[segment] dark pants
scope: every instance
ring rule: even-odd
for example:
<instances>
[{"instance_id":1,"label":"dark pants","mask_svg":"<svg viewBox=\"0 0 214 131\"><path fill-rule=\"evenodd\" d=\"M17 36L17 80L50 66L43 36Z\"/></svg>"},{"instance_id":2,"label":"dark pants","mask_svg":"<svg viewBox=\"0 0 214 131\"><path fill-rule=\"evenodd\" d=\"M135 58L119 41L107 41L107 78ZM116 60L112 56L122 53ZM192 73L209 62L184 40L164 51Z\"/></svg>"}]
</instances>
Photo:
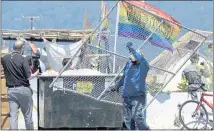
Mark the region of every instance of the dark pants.
<instances>
[{"instance_id":1,"label":"dark pants","mask_svg":"<svg viewBox=\"0 0 214 131\"><path fill-rule=\"evenodd\" d=\"M141 95L143 96L126 97L123 98L124 114L124 119L126 127L130 130L135 130L136 125L138 129L139 130L148 130L149 128L149 127L146 123L145 119L144 118L145 116L143 112L142 111L146 105L146 95Z\"/></svg>"},{"instance_id":2,"label":"dark pants","mask_svg":"<svg viewBox=\"0 0 214 131\"><path fill-rule=\"evenodd\" d=\"M22 113L24 117L26 129L34 129L32 118L33 103L32 94L32 90L28 87L17 87L15 88L8 88L8 99L10 110L10 129L18 129L18 109L21 108Z\"/></svg>"}]
</instances>

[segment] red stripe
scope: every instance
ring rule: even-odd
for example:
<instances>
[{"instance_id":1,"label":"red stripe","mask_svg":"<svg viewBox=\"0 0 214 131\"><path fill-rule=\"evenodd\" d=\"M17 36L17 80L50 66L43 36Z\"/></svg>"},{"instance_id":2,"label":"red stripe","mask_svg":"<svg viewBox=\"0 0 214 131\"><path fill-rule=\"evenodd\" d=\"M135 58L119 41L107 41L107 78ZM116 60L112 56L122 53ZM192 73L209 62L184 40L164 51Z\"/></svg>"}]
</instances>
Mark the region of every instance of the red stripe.
<instances>
[{"instance_id":1,"label":"red stripe","mask_svg":"<svg viewBox=\"0 0 214 131\"><path fill-rule=\"evenodd\" d=\"M158 15L163 17L164 18L176 23L180 24L180 23L168 14L157 8L150 4L143 1L136 1L128 0L129 2L139 7L141 7L147 10L152 12L153 13L158 14Z\"/></svg>"}]
</instances>

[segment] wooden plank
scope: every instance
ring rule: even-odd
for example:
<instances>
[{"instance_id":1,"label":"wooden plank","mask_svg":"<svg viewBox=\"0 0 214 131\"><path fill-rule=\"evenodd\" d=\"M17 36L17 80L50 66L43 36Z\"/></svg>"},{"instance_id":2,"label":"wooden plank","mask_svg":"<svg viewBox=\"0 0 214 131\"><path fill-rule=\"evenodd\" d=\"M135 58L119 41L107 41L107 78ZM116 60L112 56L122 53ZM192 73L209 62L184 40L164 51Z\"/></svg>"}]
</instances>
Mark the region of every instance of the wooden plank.
<instances>
[{"instance_id":1,"label":"wooden plank","mask_svg":"<svg viewBox=\"0 0 214 131\"><path fill-rule=\"evenodd\" d=\"M7 95L6 81L5 79L1 79L1 129L8 129L10 125L9 124L9 119L7 114L9 114L9 105Z\"/></svg>"},{"instance_id":2,"label":"wooden plank","mask_svg":"<svg viewBox=\"0 0 214 131\"><path fill-rule=\"evenodd\" d=\"M10 116L9 118L7 114L3 116L1 116L1 129L9 129L10 127L10 121L9 120Z\"/></svg>"},{"instance_id":3,"label":"wooden plank","mask_svg":"<svg viewBox=\"0 0 214 131\"><path fill-rule=\"evenodd\" d=\"M79 38L58 38L57 37L56 42L77 42L81 40L82 39L81 35ZM22 37L28 41L43 42L43 39L39 37L35 38L36 37ZM17 40L15 35L15 37L11 37L9 36L7 37L2 38L5 40ZM51 41L56 37L52 37L50 38L44 37L46 40Z\"/></svg>"},{"instance_id":4,"label":"wooden plank","mask_svg":"<svg viewBox=\"0 0 214 131\"><path fill-rule=\"evenodd\" d=\"M5 114L9 113L9 106L8 102L2 102L1 109L1 114Z\"/></svg>"},{"instance_id":5,"label":"wooden plank","mask_svg":"<svg viewBox=\"0 0 214 131\"><path fill-rule=\"evenodd\" d=\"M1 129L9 129L10 125L9 120L9 106L8 101L1 101Z\"/></svg>"},{"instance_id":6,"label":"wooden plank","mask_svg":"<svg viewBox=\"0 0 214 131\"><path fill-rule=\"evenodd\" d=\"M75 42L80 41L83 37L83 35L87 36L88 35L94 30L90 29L87 29L83 31L84 30L75 30L63 29L59 30L55 29L44 29L42 30L2 30L2 36L4 40L16 40L16 38L20 36L21 37L29 41L38 41L42 42L43 41L42 37L50 41L51 41L56 38L56 41L59 42Z\"/></svg>"},{"instance_id":7,"label":"wooden plank","mask_svg":"<svg viewBox=\"0 0 214 131\"><path fill-rule=\"evenodd\" d=\"M1 102L8 102L8 98L7 94L2 94L1 97Z\"/></svg>"},{"instance_id":8,"label":"wooden plank","mask_svg":"<svg viewBox=\"0 0 214 131\"><path fill-rule=\"evenodd\" d=\"M1 94L7 94L6 81L5 79L1 79Z\"/></svg>"},{"instance_id":9,"label":"wooden plank","mask_svg":"<svg viewBox=\"0 0 214 131\"><path fill-rule=\"evenodd\" d=\"M0 76L1 74L1 79L4 78L4 70L2 65L0 61L0 68L1 72Z\"/></svg>"}]
</instances>

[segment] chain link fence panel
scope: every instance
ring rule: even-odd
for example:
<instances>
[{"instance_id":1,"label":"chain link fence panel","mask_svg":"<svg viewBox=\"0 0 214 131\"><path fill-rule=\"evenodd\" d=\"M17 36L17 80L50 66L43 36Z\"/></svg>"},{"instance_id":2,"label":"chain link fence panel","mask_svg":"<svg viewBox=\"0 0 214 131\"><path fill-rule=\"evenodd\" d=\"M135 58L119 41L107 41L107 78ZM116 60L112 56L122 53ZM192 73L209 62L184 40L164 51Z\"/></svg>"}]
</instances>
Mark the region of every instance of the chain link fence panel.
<instances>
[{"instance_id":1,"label":"chain link fence panel","mask_svg":"<svg viewBox=\"0 0 214 131\"><path fill-rule=\"evenodd\" d=\"M126 2L120 2L127 5L119 5L123 12L119 12L119 16L126 16L130 15L127 20L123 17L119 17L119 24L114 24L117 22L111 20L116 18L117 9L113 8L108 16L102 21L108 20L109 29L101 28L104 26L99 26L86 42L81 49L81 54L78 56L80 61L77 66L77 70L66 70L50 89L43 89L46 90L50 90L51 93L61 90L61 95L71 94L66 98L69 102L65 101L64 106L76 107L74 115L79 115L81 116L71 116L75 118L82 116L79 110L84 109L88 106L93 106L89 109L96 109L100 111L100 116L104 117L97 122L92 116L99 116L99 113L91 115L90 110L86 111L84 116L91 118L94 121L87 120L81 123L74 119L72 126L103 126L101 125L116 126L113 124L108 122L105 124L104 118L107 118L108 115L112 116L108 121L121 122L115 116L122 116L121 112L117 112L116 110L121 109L122 102L121 89L120 89L119 93L107 91L107 88L115 83L121 77L123 72L120 72L128 60L129 52L126 47L126 42L133 42L133 49L138 49L144 56L150 65L150 69L146 79L147 88L147 92L152 94L154 98L148 102L147 106L152 103L156 96L165 88L168 83L188 60L192 54L192 53L196 51L204 41L205 37L199 34L201 32L191 31L181 26L169 22L154 15L148 13L141 9L134 7L133 5ZM141 15L130 14L133 10L141 12ZM131 26L124 25L124 22L135 23ZM49 123L45 125L57 126L57 123ZM140 16L144 16L148 20L143 20ZM113 118L111 111L115 111L113 114L115 114ZM128 9L128 11L124 11L124 7ZM171 43L173 47L173 53L171 47ZM53 82L51 78L48 82ZM121 19L125 20L120 23ZM97 100L101 95L101 99Z\"/></svg>"}]
</instances>

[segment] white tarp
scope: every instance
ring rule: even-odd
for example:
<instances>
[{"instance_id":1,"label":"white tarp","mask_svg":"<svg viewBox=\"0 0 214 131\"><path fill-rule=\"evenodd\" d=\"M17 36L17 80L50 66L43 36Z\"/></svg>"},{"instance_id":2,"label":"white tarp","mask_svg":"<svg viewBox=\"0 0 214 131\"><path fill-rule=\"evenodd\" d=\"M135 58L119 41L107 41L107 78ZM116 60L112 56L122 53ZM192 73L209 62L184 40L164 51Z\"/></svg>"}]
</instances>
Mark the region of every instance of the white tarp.
<instances>
[{"instance_id":1,"label":"white tarp","mask_svg":"<svg viewBox=\"0 0 214 131\"><path fill-rule=\"evenodd\" d=\"M83 43L82 44L82 40L80 41L72 44L66 45L60 45L49 43L51 44L45 44L46 51L47 55L47 60L49 64L50 68L56 71L60 71L62 68L62 61L64 57L69 57L69 58L73 56L80 48ZM72 65L74 68L77 64L79 60L78 56L79 57L81 53L81 49L72 61Z\"/></svg>"}]
</instances>

